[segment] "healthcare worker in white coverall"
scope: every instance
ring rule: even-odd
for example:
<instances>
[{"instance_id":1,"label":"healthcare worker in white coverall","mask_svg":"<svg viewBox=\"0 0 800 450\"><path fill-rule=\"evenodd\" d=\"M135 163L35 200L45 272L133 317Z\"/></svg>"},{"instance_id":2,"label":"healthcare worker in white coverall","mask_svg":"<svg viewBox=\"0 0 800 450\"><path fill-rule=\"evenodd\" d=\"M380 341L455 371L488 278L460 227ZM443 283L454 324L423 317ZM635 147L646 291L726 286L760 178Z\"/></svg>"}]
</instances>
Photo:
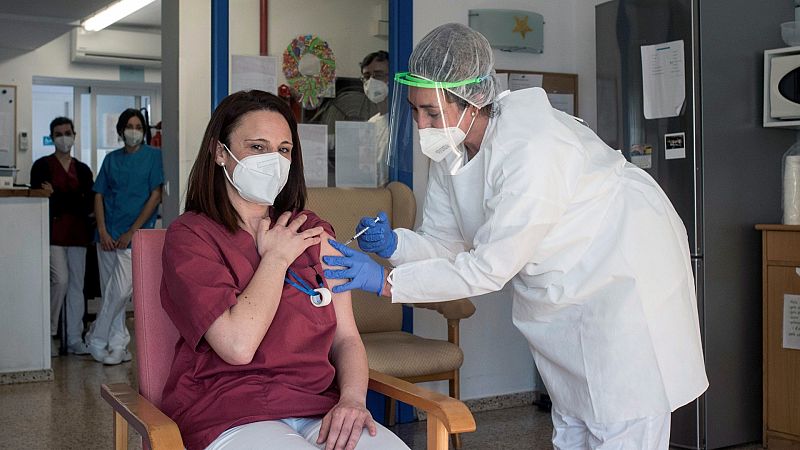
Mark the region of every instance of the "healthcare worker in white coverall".
<instances>
[{"instance_id":1,"label":"healthcare worker in white coverall","mask_svg":"<svg viewBox=\"0 0 800 450\"><path fill-rule=\"evenodd\" d=\"M393 114L404 104L409 105L419 131L420 149L432 160L422 223L418 230L391 229L385 214L378 223L366 216L357 228L371 227L357 241L362 250L388 257L394 268L389 274L367 255L332 241L343 256L328 257L326 263L342 268L326 271L326 277L350 279L340 290L359 288L388 296L396 303L431 302L475 296L499 290L510 280L513 287L513 322L529 342L534 359L552 400L553 444L556 449L668 449L671 411L696 399L708 386L703 360L695 292L685 227L656 181L601 141L584 123L552 107L541 88L496 93L491 46L481 34L457 23L439 26L420 41L410 57L408 73L396 74ZM393 130L394 144L402 131ZM402 113L390 119L399 122Z\"/></svg>"}]
</instances>

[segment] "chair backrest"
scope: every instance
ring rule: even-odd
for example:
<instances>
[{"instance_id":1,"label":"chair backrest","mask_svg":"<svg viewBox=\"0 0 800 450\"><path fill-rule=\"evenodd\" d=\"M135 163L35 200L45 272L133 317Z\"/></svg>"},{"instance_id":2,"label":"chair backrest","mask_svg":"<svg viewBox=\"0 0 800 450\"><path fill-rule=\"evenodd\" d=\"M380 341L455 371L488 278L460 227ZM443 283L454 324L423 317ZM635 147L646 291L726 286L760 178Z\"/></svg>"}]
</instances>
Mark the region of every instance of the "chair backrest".
<instances>
[{"instance_id":1,"label":"chair backrest","mask_svg":"<svg viewBox=\"0 0 800 450\"><path fill-rule=\"evenodd\" d=\"M413 192L402 183L393 182L383 188L308 188L307 208L332 225L340 242L345 242L354 234L357 223L364 216L376 216L379 211L384 211L388 214L393 228L413 228L416 214L416 205ZM387 298L378 298L374 295L360 291L352 291L354 315L358 329L362 333L389 331L399 331L402 327L402 305L392 304ZM350 244L357 248L357 243Z\"/></svg>"},{"instance_id":2,"label":"chair backrest","mask_svg":"<svg viewBox=\"0 0 800 450\"><path fill-rule=\"evenodd\" d=\"M135 315L135 332L139 387L140 394L149 400L157 407L161 408L162 392L173 360L175 345L179 338L179 333L162 307L160 297L160 290L162 275L162 252L166 230L160 229L138 230L134 235L132 243L132 270L133 296Z\"/></svg>"}]
</instances>

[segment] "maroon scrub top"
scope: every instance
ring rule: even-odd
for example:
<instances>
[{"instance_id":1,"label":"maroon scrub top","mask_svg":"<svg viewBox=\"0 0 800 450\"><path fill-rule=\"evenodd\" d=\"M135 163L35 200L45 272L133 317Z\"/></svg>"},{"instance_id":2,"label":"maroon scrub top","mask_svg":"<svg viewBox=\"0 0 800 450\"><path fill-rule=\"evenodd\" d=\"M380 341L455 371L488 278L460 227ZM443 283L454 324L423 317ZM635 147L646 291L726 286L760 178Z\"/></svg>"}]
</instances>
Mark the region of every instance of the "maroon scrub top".
<instances>
[{"instance_id":1,"label":"maroon scrub top","mask_svg":"<svg viewBox=\"0 0 800 450\"><path fill-rule=\"evenodd\" d=\"M163 392L163 411L177 423L188 450L205 448L225 430L242 424L292 417L308 417L324 415L337 403L339 394L335 382L335 371L329 357L336 326L333 303L321 308L312 305L308 295L285 283L277 312L251 363L237 366L225 363L203 338L211 324L225 311L237 303L237 297L247 287L259 264L260 258L253 237L242 229L233 234L205 215L187 212L169 226L165 239L161 293L162 305L180 333L171 370ZM319 287L318 279L322 279L322 267L319 258L320 246L316 245L306 250L291 266L292 270L314 288ZM308 218L300 230L321 226L333 236L332 227L310 211L304 211Z\"/></svg>"},{"instance_id":2,"label":"maroon scrub top","mask_svg":"<svg viewBox=\"0 0 800 450\"><path fill-rule=\"evenodd\" d=\"M92 173L88 166L74 158L71 159L68 169L66 171L54 153L36 160L31 170L31 187L40 189L44 182L50 182L53 188L49 203L50 221L50 245L63 246L87 246L92 242L93 228L89 216L93 211L94 193L92 189Z\"/></svg>"}]
</instances>

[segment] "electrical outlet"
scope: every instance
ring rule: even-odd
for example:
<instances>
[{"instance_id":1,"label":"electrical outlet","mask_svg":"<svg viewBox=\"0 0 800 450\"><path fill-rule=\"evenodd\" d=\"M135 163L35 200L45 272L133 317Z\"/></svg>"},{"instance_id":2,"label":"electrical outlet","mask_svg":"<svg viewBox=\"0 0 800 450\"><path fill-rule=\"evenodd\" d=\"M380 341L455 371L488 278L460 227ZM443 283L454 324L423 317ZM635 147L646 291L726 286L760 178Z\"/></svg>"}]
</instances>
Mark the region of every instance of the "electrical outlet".
<instances>
[{"instance_id":1,"label":"electrical outlet","mask_svg":"<svg viewBox=\"0 0 800 450\"><path fill-rule=\"evenodd\" d=\"M19 133L18 140L18 151L25 152L23 151L28 151L30 145L28 132L24 131L20 131Z\"/></svg>"}]
</instances>

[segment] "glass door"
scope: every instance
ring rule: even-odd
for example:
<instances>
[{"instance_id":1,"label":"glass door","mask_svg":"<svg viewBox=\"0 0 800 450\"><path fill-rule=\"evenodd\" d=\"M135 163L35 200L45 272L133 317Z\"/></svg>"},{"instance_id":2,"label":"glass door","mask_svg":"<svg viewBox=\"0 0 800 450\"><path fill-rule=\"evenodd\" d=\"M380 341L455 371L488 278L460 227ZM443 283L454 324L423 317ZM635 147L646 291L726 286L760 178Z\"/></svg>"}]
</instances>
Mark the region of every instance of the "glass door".
<instances>
[{"instance_id":1,"label":"glass door","mask_svg":"<svg viewBox=\"0 0 800 450\"><path fill-rule=\"evenodd\" d=\"M143 109L151 127L161 120L160 101L160 86L150 83L132 83L109 81L51 78L50 77L34 77L32 110L34 122L32 128L33 140L32 151L34 160L53 152L54 147L49 138L49 124L52 119L62 115L71 118L75 124L76 138L72 155L88 165L96 175L102 165L103 160L110 151L122 147L116 132L116 122L120 114L127 108Z\"/></svg>"},{"instance_id":2,"label":"glass door","mask_svg":"<svg viewBox=\"0 0 800 450\"><path fill-rule=\"evenodd\" d=\"M120 115L125 109L132 108L137 108L137 98L133 95L95 94L93 100L94 119L91 122L95 124L93 137L94 141L92 157L92 165L95 173L98 173L102 165L103 160L108 153L123 146L120 140L116 130L117 121Z\"/></svg>"},{"instance_id":3,"label":"glass door","mask_svg":"<svg viewBox=\"0 0 800 450\"><path fill-rule=\"evenodd\" d=\"M153 125L154 104L153 100L157 95L156 90L103 87L91 89L89 94L82 97L82 106L87 106L85 102L89 103L88 108L91 112L88 122L93 125L92 138L88 153L91 157L91 167L96 175L102 166L102 162L107 154L123 146L116 129L116 125L120 115L124 110L129 108L146 110L145 117Z\"/></svg>"}]
</instances>

